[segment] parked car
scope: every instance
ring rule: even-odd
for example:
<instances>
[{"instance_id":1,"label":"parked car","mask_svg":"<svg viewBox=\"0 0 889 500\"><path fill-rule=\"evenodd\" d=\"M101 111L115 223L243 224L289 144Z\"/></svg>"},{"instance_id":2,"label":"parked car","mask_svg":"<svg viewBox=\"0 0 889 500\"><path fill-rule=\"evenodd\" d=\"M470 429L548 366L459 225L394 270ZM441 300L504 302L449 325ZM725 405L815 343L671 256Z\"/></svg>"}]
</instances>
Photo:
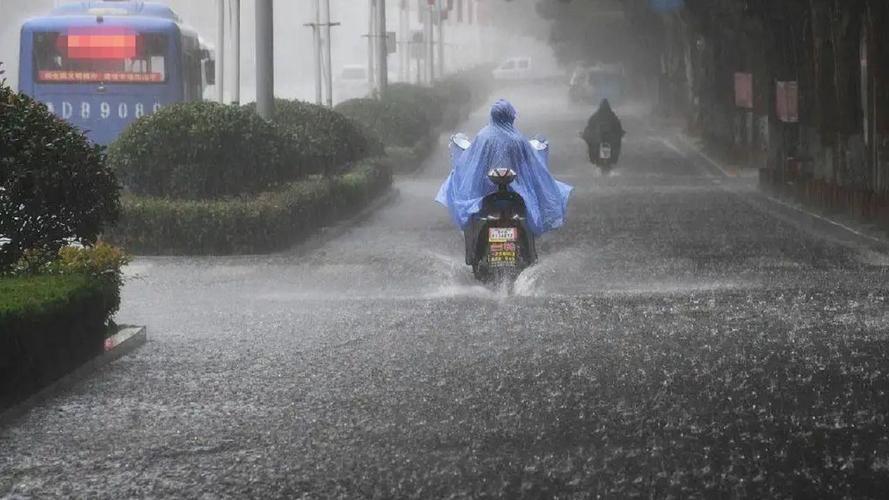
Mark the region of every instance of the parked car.
<instances>
[{"instance_id":1,"label":"parked car","mask_svg":"<svg viewBox=\"0 0 889 500\"><path fill-rule=\"evenodd\" d=\"M532 60L528 57L511 57L500 64L493 72L494 79L500 81L510 81L527 80L532 79Z\"/></svg>"}]
</instances>

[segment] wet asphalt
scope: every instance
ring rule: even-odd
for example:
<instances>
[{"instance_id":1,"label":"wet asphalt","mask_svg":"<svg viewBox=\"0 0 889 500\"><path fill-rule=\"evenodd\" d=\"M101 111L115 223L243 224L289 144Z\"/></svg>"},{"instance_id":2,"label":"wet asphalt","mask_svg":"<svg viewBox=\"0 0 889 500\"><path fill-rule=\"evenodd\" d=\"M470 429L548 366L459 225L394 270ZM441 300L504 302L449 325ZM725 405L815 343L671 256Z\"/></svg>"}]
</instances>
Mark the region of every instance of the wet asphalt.
<instances>
[{"instance_id":1,"label":"wet asphalt","mask_svg":"<svg viewBox=\"0 0 889 500\"><path fill-rule=\"evenodd\" d=\"M628 135L621 166L613 176L602 177L589 166L579 133L592 109L569 105L560 88L515 88L502 91L519 109L518 125L526 134L541 133L550 138L554 175L575 186L567 226L539 242L540 264L523 274L512 291L478 286L462 261L462 238L432 198L449 168L443 146L416 174L397 179L398 197L380 210L328 241L276 255L216 258L139 258L130 266L118 322L149 326L149 344L67 389L0 430L0 497L73 498L480 497L587 496L577 485L591 475L583 462L598 452L577 425L593 397L578 382L601 357L603 340L662 332L730 328L740 336L820 322L827 327L853 321L872 331L887 331L889 316L884 304L889 256L882 244L773 202L758 192L751 174L728 175L695 154L673 129L648 118L641 106L621 109ZM463 128L472 134L487 118L480 111Z\"/></svg>"}]
</instances>

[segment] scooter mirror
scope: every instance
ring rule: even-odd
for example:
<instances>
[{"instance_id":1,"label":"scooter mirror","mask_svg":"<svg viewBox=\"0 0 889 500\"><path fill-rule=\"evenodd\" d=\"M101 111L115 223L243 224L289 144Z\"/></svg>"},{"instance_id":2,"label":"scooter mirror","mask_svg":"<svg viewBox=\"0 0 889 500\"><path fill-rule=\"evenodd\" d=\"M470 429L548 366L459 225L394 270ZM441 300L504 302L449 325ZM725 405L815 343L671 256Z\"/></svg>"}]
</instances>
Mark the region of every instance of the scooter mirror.
<instances>
[{"instance_id":1,"label":"scooter mirror","mask_svg":"<svg viewBox=\"0 0 889 500\"><path fill-rule=\"evenodd\" d=\"M466 135L462 133L459 133L451 137L451 142L461 149L466 151L470 147L472 143Z\"/></svg>"},{"instance_id":2,"label":"scooter mirror","mask_svg":"<svg viewBox=\"0 0 889 500\"><path fill-rule=\"evenodd\" d=\"M548 149L548 142L544 139L535 137L529 141L529 142L534 149L538 151L543 151Z\"/></svg>"}]
</instances>

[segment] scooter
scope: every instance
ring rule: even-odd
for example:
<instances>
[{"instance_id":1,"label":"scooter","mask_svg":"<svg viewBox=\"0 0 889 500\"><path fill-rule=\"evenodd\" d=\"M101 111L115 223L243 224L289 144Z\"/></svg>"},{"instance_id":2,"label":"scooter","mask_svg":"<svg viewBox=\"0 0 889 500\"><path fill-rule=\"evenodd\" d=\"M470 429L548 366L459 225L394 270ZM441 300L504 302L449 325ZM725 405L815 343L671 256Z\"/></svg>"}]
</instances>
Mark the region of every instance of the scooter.
<instances>
[{"instance_id":1,"label":"scooter","mask_svg":"<svg viewBox=\"0 0 889 500\"><path fill-rule=\"evenodd\" d=\"M602 133L599 143L590 143L590 138L589 140L582 131L579 136L586 141L588 146L589 151L590 161L597 166L602 174L607 175L612 171L617 162L617 152L614 148L619 148L622 135L618 135L611 133Z\"/></svg>"},{"instance_id":2,"label":"scooter","mask_svg":"<svg viewBox=\"0 0 889 500\"><path fill-rule=\"evenodd\" d=\"M508 168L494 168L488 174L488 178L499 187L497 191L484 198L481 210L471 221L470 225L465 232L467 257L467 264L472 266L474 276L481 282L512 282L525 269L537 262L537 256L534 237L527 224L527 212L525 203L522 197L507 188L516 180L516 172Z\"/></svg>"},{"instance_id":3,"label":"scooter","mask_svg":"<svg viewBox=\"0 0 889 500\"><path fill-rule=\"evenodd\" d=\"M487 174L488 178L498 189L484 198L479 212L474 215L464 233L466 256L466 264L472 267L475 278L484 283L512 283L522 271L536 263L538 259L534 235L527 223L527 210L525 202L519 194L509 190L509 186L517 179L517 173L510 168L492 168ZM459 147L467 149L471 143L464 136L458 135L451 140ZM530 142L534 148L547 147L546 143L535 139Z\"/></svg>"}]
</instances>

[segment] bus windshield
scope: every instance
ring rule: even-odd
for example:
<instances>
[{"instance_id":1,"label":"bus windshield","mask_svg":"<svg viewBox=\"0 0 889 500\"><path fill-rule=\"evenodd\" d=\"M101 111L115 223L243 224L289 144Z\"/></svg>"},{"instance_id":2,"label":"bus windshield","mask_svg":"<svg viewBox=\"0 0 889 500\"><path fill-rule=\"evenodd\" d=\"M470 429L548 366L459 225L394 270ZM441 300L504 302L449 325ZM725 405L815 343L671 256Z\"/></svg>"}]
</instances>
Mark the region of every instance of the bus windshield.
<instances>
[{"instance_id":1,"label":"bus windshield","mask_svg":"<svg viewBox=\"0 0 889 500\"><path fill-rule=\"evenodd\" d=\"M35 81L39 83L86 83L91 82L114 83L164 83L167 78L166 70L167 36L159 33L140 33L125 29L73 29L66 32L43 32L34 34Z\"/></svg>"}]
</instances>

